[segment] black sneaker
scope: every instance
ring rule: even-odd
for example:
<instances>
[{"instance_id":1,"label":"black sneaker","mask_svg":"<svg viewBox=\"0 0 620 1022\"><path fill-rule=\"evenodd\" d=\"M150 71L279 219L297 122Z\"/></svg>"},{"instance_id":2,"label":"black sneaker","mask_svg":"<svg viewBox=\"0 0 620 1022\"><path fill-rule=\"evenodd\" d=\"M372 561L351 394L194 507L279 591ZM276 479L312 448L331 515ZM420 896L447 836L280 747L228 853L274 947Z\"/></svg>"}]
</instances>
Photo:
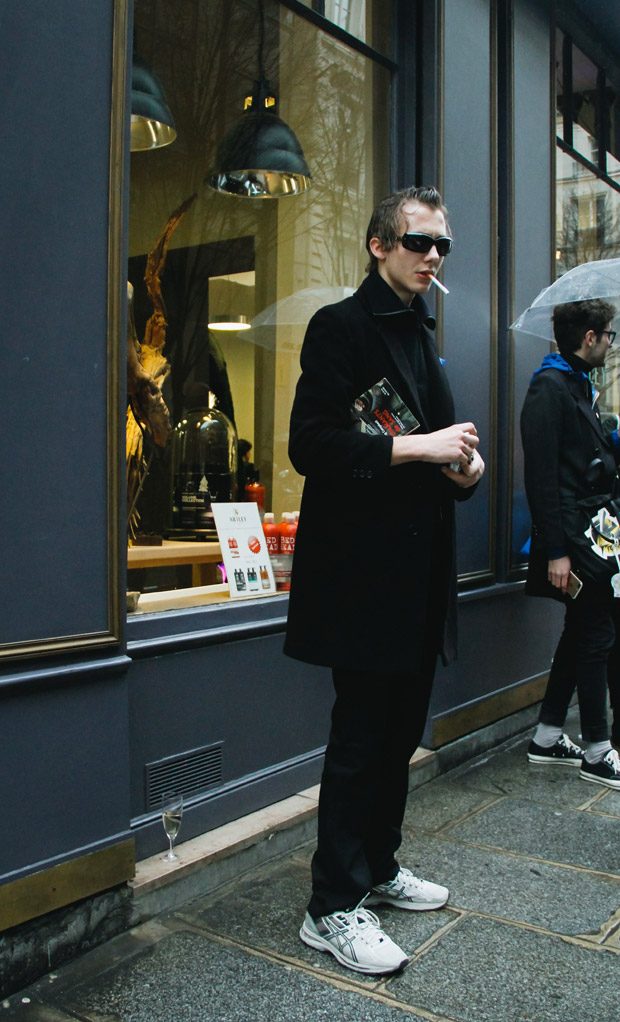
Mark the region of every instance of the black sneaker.
<instances>
[{"instance_id":1,"label":"black sneaker","mask_svg":"<svg viewBox=\"0 0 620 1022\"><path fill-rule=\"evenodd\" d=\"M584 750L572 741L564 732L551 747L540 747L533 739L529 745L527 755L530 762L539 764L560 765L575 767L581 767L583 758L585 754Z\"/></svg>"},{"instance_id":2,"label":"black sneaker","mask_svg":"<svg viewBox=\"0 0 620 1022\"><path fill-rule=\"evenodd\" d=\"M588 763L584 757L580 772L580 777L588 781L606 786L615 789L620 789L620 757L618 753L615 749L610 749L602 760L594 764Z\"/></svg>"}]
</instances>

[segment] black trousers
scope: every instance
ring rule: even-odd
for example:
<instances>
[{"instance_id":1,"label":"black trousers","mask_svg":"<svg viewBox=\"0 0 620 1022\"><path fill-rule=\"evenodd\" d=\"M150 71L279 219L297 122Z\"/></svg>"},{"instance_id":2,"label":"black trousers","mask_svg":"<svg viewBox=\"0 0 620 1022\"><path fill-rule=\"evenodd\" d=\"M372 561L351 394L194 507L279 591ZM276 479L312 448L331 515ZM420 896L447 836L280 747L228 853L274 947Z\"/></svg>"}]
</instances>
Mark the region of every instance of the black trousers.
<instances>
[{"instance_id":1,"label":"black trousers","mask_svg":"<svg viewBox=\"0 0 620 1022\"><path fill-rule=\"evenodd\" d=\"M401 842L401 829L408 791L409 761L421 739L427 714L436 660L434 653L428 655L426 667L416 677L405 672L384 674L333 669L333 678L336 694L321 786L318 816L318 844L312 863L313 891L308 910L313 918L356 906L374 885L393 879L399 869L395 854Z\"/></svg>"},{"instance_id":2,"label":"black trousers","mask_svg":"<svg viewBox=\"0 0 620 1022\"><path fill-rule=\"evenodd\" d=\"M577 598L567 602L564 628L552 664L547 688L540 712L540 723L563 727L568 707L576 685L579 704L582 736L586 742L604 741L610 737L607 716L607 662L614 645L615 634L614 615L620 623L620 608L615 607L619 600L615 600L610 586L586 583Z\"/></svg>"},{"instance_id":3,"label":"black trousers","mask_svg":"<svg viewBox=\"0 0 620 1022\"><path fill-rule=\"evenodd\" d=\"M612 715L611 739L616 746L620 746L620 599L616 598L613 604L615 628L615 641L608 659L607 668L607 677Z\"/></svg>"}]
</instances>

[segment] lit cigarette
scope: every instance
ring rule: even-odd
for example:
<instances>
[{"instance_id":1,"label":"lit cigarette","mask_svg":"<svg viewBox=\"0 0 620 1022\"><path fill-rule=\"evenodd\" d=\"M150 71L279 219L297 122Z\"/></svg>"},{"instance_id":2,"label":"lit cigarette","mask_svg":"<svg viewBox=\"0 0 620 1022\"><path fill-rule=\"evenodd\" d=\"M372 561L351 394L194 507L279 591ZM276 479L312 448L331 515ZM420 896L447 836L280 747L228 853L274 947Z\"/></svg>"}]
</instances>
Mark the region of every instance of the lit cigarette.
<instances>
[{"instance_id":1,"label":"lit cigarette","mask_svg":"<svg viewBox=\"0 0 620 1022\"><path fill-rule=\"evenodd\" d=\"M429 276L431 281L446 295L450 293L448 288L435 277L434 275L430 274Z\"/></svg>"}]
</instances>

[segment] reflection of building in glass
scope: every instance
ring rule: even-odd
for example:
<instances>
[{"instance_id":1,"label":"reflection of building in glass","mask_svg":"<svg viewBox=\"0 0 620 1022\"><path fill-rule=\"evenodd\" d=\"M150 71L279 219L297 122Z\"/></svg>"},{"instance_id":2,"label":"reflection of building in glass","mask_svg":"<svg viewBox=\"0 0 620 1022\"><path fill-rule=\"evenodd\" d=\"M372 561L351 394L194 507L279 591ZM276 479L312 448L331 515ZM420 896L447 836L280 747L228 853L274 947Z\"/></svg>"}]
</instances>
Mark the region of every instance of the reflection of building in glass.
<instances>
[{"instance_id":1,"label":"reflection of building in glass","mask_svg":"<svg viewBox=\"0 0 620 1022\"><path fill-rule=\"evenodd\" d=\"M618 92L609 79L564 33L558 30L556 34L556 131L558 142L556 165L556 271L558 276L581 262L615 257L620 254L620 125Z\"/></svg>"},{"instance_id":2,"label":"reflection of building in glass","mask_svg":"<svg viewBox=\"0 0 620 1022\"><path fill-rule=\"evenodd\" d=\"M581 262L620 256L620 192L613 188L584 165L558 148L557 154L556 207L556 262L557 276ZM614 176L620 185L620 173L615 169Z\"/></svg>"}]
</instances>

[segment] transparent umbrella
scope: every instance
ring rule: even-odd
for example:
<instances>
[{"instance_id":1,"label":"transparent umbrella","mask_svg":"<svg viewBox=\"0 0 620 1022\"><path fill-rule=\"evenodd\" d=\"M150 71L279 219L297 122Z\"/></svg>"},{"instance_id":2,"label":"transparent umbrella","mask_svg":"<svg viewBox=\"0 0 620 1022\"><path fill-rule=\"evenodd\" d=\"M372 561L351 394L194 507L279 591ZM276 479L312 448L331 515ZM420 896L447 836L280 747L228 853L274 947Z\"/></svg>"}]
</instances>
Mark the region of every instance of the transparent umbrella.
<instances>
[{"instance_id":1,"label":"transparent umbrella","mask_svg":"<svg viewBox=\"0 0 620 1022\"><path fill-rule=\"evenodd\" d=\"M548 287L542 290L532 303L511 325L511 329L552 341L553 335L551 315L554 307L559 304L597 298L610 299L620 312L620 258L583 263L568 271Z\"/></svg>"},{"instance_id":2,"label":"transparent umbrella","mask_svg":"<svg viewBox=\"0 0 620 1022\"><path fill-rule=\"evenodd\" d=\"M315 312L324 306L338 302L352 295L356 289L352 287L322 287L302 289L265 308L253 318L251 325L253 329L268 326L302 324L306 324Z\"/></svg>"}]
</instances>

